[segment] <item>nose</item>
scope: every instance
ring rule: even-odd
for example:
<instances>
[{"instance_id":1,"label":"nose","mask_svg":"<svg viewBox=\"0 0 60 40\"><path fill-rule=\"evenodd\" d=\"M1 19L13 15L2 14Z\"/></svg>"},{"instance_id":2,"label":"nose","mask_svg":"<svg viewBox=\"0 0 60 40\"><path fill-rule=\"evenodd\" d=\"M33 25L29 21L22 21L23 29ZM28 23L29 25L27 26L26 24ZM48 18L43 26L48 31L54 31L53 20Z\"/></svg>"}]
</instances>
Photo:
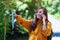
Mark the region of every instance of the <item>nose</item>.
<instances>
[{"instance_id":1,"label":"nose","mask_svg":"<svg viewBox=\"0 0 60 40\"><path fill-rule=\"evenodd\" d=\"M39 13L35 14L38 16L41 16L41 14Z\"/></svg>"},{"instance_id":2,"label":"nose","mask_svg":"<svg viewBox=\"0 0 60 40\"><path fill-rule=\"evenodd\" d=\"M41 13L37 13L37 15L41 15Z\"/></svg>"}]
</instances>

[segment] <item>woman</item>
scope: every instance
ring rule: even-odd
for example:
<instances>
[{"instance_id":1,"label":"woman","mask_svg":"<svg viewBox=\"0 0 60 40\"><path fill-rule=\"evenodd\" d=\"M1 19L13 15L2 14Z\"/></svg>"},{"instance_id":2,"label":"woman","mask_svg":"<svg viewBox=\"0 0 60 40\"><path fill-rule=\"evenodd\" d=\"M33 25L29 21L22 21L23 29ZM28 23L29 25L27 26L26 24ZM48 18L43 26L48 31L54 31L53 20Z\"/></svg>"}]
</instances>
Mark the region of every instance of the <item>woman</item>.
<instances>
[{"instance_id":1,"label":"woman","mask_svg":"<svg viewBox=\"0 0 60 40\"><path fill-rule=\"evenodd\" d=\"M52 31L51 26L51 22L49 22L47 12L46 8L42 7L41 7L37 9L35 16L33 20L27 20L23 18L15 13L15 17L17 21L18 22L28 30L29 35L29 39L27 40L47 40L47 38L51 33L51 29Z\"/></svg>"}]
</instances>

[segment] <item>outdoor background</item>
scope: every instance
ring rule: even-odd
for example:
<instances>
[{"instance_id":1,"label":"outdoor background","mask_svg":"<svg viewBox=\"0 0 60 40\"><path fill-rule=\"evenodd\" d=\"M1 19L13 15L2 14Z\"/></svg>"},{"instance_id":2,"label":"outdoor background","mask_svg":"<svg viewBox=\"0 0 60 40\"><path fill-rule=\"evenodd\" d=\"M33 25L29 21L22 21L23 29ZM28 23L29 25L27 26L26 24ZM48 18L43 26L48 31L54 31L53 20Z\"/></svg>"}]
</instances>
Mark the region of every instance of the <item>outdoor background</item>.
<instances>
[{"instance_id":1,"label":"outdoor background","mask_svg":"<svg viewBox=\"0 0 60 40\"><path fill-rule=\"evenodd\" d=\"M11 13L12 14L13 10L17 10L20 11L20 14L23 18L25 18L25 19L33 19L35 13L37 8L41 6L45 7L47 10L48 11L48 18L49 18L49 20L51 21L52 25L53 32L54 34L53 34L53 37L52 40L60 40L60 0L0 0L0 40L20 40L19 38L20 38L20 36L24 35L23 36L27 34L27 30L25 28L21 27L21 24L19 29L15 29L18 30L19 33L22 34L23 34L18 36L18 35L11 32L11 30L9 26L11 25L9 24L11 22L12 19ZM22 38L21 40L24 40L23 37ZM17 36L16 35L17 35ZM25 36L26 37L26 36ZM27 39L27 38L26 39Z\"/></svg>"}]
</instances>

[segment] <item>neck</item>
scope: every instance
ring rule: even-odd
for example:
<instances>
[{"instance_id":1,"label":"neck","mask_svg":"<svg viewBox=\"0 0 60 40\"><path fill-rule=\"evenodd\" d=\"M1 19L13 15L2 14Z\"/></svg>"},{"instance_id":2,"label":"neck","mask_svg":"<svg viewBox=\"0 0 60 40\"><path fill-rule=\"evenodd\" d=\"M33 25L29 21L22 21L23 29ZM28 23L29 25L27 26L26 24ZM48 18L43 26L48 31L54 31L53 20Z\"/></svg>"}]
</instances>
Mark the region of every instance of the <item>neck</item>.
<instances>
[{"instance_id":1,"label":"neck","mask_svg":"<svg viewBox=\"0 0 60 40\"><path fill-rule=\"evenodd\" d=\"M37 21L39 22L43 22L42 19L40 20Z\"/></svg>"},{"instance_id":2,"label":"neck","mask_svg":"<svg viewBox=\"0 0 60 40\"><path fill-rule=\"evenodd\" d=\"M38 19L38 21L42 21L42 19Z\"/></svg>"}]
</instances>

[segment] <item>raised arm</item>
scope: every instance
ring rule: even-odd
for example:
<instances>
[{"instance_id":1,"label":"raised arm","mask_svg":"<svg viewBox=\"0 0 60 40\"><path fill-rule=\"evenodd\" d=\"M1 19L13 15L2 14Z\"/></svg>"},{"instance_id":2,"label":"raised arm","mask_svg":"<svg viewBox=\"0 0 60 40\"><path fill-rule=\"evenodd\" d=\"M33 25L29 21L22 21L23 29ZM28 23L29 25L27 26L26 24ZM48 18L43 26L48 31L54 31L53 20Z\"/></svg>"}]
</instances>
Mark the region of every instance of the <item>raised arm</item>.
<instances>
[{"instance_id":1,"label":"raised arm","mask_svg":"<svg viewBox=\"0 0 60 40\"><path fill-rule=\"evenodd\" d=\"M52 28L51 27L51 22L49 22L48 21L46 30L41 33L45 36L49 36L51 33Z\"/></svg>"},{"instance_id":2,"label":"raised arm","mask_svg":"<svg viewBox=\"0 0 60 40\"><path fill-rule=\"evenodd\" d=\"M18 23L19 23L24 27L27 29L28 29L29 32L30 30L30 25L32 21L33 20L27 20L23 18L19 15L15 14L15 17Z\"/></svg>"}]
</instances>

